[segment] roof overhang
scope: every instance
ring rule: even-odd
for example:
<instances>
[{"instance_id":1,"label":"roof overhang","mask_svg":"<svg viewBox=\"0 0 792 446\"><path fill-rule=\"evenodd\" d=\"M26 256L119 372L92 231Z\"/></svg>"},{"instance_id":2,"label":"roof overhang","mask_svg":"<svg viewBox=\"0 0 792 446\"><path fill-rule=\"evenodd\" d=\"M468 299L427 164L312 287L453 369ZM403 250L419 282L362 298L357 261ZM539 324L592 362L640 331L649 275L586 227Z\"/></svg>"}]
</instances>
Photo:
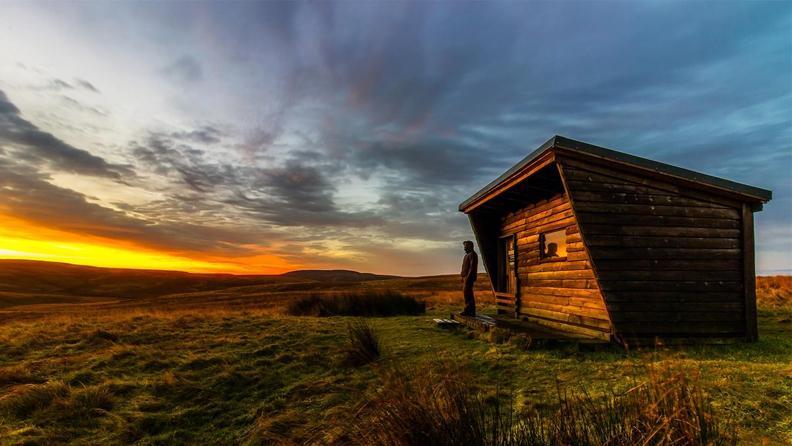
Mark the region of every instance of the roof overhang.
<instances>
[{"instance_id":1,"label":"roof overhang","mask_svg":"<svg viewBox=\"0 0 792 446\"><path fill-rule=\"evenodd\" d=\"M740 201L761 204L772 199L772 191L736 182L621 152L555 135L503 174L460 204L459 211L469 213L535 173L542 168L555 161L556 154L585 157L623 165L627 167L665 177L728 195Z\"/></svg>"}]
</instances>

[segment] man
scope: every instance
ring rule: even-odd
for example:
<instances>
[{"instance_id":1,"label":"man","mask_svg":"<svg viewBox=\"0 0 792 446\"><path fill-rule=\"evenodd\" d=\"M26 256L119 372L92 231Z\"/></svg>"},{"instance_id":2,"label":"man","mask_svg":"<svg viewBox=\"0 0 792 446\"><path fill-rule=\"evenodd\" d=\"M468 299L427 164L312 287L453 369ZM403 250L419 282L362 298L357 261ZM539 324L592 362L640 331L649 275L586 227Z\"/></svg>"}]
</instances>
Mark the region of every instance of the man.
<instances>
[{"instance_id":1,"label":"man","mask_svg":"<svg viewBox=\"0 0 792 446\"><path fill-rule=\"evenodd\" d=\"M463 286L463 293L465 304L464 311L460 314L467 316L475 316L476 313L473 287L477 277L478 262L478 258L477 254L474 250L474 246L473 242L468 240L463 242L464 251L466 253L463 260L461 274Z\"/></svg>"}]
</instances>

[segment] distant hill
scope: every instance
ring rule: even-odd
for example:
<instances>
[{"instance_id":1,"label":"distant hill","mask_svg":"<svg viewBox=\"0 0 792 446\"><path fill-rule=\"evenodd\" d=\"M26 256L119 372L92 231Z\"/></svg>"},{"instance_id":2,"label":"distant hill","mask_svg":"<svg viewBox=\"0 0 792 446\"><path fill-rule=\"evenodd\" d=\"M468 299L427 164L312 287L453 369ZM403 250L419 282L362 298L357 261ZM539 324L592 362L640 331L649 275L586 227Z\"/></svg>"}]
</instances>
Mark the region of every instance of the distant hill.
<instances>
[{"instance_id":1,"label":"distant hill","mask_svg":"<svg viewBox=\"0 0 792 446\"><path fill-rule=\"evenodd\" d=\"M153 297L169 294L210 291L243 286L314 282L351 283L398 278L398 276L387 276L343 270L313 270L295 271L280 275L200 274L174 271L106 268L40 261L0 259L0 306L20 301L19 293L44 297L48 300L56 300L58 296L108 297L126 299Z\"/></svg>"},{"instance_id":2,"label":"distant hill","mask_svg":"<svg viewBox=\"0 0 792 446\"><path fill-rule=\"evenodd\" d=\"M282 274L281 277L306 279L327 282L356 282L382 280L393 279L399 278L399 276L389 275L380 275L369 273L364 273L348 270L297 270Z\"/></svg>"}]
</instances>

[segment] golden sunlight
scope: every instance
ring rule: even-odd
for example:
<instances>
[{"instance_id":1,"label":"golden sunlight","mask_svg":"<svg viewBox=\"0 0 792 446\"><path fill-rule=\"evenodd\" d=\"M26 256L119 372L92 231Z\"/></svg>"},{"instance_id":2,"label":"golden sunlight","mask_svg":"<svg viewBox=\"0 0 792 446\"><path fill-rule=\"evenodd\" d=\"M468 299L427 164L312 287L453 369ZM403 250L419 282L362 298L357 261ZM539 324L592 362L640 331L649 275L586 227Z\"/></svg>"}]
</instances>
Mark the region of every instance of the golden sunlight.
<instances>
[{"instance_id":1,"label":"golden sunlight","mask_svg":"<svg viewBox=\"0 0 792 446\"><path fill-rule=\"evenodd\" d=\"M130 242L74 234L33 225L16 218L0 215L0 258L53 261L100 267L176 270L201 273L276 274L295 269L299 269L300 265L293 265L278 256L262 253L240 258L232 258L208 256L202 253L172 253L145 248Z\"/></svg>"}]
</instances>

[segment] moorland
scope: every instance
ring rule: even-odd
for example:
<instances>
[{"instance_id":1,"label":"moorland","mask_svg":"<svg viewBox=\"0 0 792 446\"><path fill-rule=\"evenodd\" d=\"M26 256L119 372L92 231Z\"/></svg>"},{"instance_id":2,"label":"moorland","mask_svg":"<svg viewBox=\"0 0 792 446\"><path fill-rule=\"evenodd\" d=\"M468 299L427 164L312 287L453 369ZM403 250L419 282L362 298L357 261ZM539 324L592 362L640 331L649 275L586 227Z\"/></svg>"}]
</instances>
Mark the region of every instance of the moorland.
<instances>
[{"instance_id":1,"label":"moorland","mask_svg":"<svg viewBox=\"0 0 792 446\"><path fill-rule=\"evenodd\" d=\"M695 380L717 415L731 426L740 444L791 444L792 436L792 277L758 278L759 342L630 350L608 349L589 351L573 345L538 346L516 336L439 328L431 321L461 307L457 276L407 278L340 271L304 271L275 276L198 275L161 271L115 270L40 262L4 261L0 263L0 444L340 444L349 439L350 428L365 423L365 402L374 400L395 370L409 374L422 369L460 369L466 384L487 402L506 394L521 413L537 413L558 408L561 395L585 394L594 399L621 394L663 370ZM348 360L351 324L361 318L350 316L321 317L290 314L295 301L320 296L324 298L351 294L378 296L394 292L425 304L425 314L366 318L366 325L376 333L381 350L370 363L352 365ZM483 312L494 312L483 276L476 291Z\"/></svg>"}]
</instances>

